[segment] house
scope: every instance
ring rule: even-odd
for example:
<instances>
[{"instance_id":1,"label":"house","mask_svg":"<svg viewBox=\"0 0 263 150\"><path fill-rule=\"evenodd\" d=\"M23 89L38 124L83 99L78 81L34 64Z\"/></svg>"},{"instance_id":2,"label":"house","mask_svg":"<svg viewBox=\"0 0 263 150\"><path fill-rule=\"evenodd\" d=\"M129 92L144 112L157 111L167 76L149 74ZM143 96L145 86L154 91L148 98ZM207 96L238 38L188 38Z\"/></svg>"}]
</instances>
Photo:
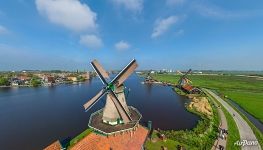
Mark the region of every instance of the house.
<instances>
[{"instance_id":1,"label":"house","mask_svg":"<svg viewBox=\"0 0 263 150\"><path fill-rule=\"evenodd\" d=\"M45 76L43 80L43 84L47 86L52 86L55 82L55 78L52 76Z\"/></svg>"},{"instance_id":2,"label":"house","mask_svg":"<svg viewBox=\"0 0 263 150\"><path fill-rule=\"evenodd\" d=\"M33 75L38 76L36 77L41 78L43 81L46 76L45 74L38 73Z\"/></svg>"},{"instance_id":3,"label":"house","mask_svg":"<svg viewBox=\"0 0 263 150\"><path fill-rule=\"evenodd\" d=\"M13 81L12 83L11 81L11 86L19 86L19 83L17 81Z\"/></svg>"},{"instance_id":4,"label":"house","mask_svg":"<svg viewBox=\"0 0 263 150\"><path fill-rule=\"evenodd\" d=\"M86 73L81 75L84 79L89 80L90 78L90 74L91 73L87 72Z\"/></svg>"},{"instance_id":5,"label":"house","mask_svg":"<svg viewBox=\"0 0 263 150\"><path fill-rule=\"evenodd\" d=\"M21 75L17 76L18 79L22 81L31 80L29 79L31 78L26 75Z\"/></svg>"},{"instance_id":6,"label":"house","mask_svg":"<svg viewBox=\"0 0 263 150\"><path fill-rule=\"evenodd\" d=\"M51 83L55 83L55 81L54 77L50 76L45 76L44 78L44 82Z\"/></svg>"},{"instance_id":7,"label":"house","mask_svg":"<svg viewBox=\"0 0 263 150\"><path fill-rule=\"evenodd\" d=\"M77 81L77 77L73 76L68 76L67 79L72 81L75 82Z\"/></svg>"},{"instance_id":8,"label":"house","mask_svg":"<svg viewBox=\"0 0 263 150\"><path fill-rule=\"evenodd\" d=\"M189 94L200 94L201 92L201 90L197 88L190 85L191 84L187 84L182 86L182 90Z\"/></svg>"},{"instance_id":9,"label":"house","mask_svg":"<svg viewBox=\"0 0 263 150\"><path fill-rule=\"evenodd\" d=\"M17 86L21 85L22 81L17 78L11 78L11 80L9 81L11 84L11 86Z\"/></svg>"},{"instance_id":10,"label":"house","mask_svg":"<svg viewBox=\"0 0 263 150\"><path fill-rule=\"evenodd\" d=\"M67 79L62 77L58 77L55 79L55 83L62 83Z\"/></svg>"}]
</instances>

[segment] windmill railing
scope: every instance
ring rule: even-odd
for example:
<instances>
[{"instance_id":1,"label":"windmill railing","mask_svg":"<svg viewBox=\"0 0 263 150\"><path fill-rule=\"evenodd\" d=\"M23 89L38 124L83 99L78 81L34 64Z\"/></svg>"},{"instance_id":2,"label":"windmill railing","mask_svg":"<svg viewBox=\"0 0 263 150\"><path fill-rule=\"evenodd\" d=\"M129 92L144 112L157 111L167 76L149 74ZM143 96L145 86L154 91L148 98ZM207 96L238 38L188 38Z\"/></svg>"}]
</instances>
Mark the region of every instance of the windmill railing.
<instances>
[{"instance_id":1,"label":"windmill railing","mask_svg":"<svg viewBox=\"0 0 263 150\"><path fill-rule=\"evenodd\" d=\"M134 124L134 126L130 128L124 129L117 131L109 132L105 132L92 126L91 125L91 121L92 119L89 120L89 122L88 126L92 129L101 133L105 135L110 135L118 133L120 133L132 130L137 126L138 126L139 122L139 121L142 117L141 113L135 108L131 106L127 106L130 108L134 110L134 112L135 110L138 115L139 113L139 119L137 120L133 120L127 124ZM99 109L101 110L98 110L95 112L91 114L90 118L91 118L96 115L103 112L103 109Z\"/></svg>"}]
</instances>

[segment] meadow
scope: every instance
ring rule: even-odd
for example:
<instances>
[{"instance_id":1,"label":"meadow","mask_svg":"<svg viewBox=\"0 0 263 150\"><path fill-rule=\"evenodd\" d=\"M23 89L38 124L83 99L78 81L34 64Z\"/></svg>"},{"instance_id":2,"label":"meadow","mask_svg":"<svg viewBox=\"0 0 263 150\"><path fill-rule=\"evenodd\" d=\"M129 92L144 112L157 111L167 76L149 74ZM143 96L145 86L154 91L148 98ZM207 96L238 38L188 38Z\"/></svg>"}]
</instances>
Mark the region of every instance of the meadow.
<instances>
[{"instance_id":1,"label":"meadow","mask_svg":"<svg viewBox=\"0 0 263 150\"><path fill-rule=\"evenodd\" d=\"M249 77L245 76L227 75L188 75L187 77L191 80L193 85L199 87L214 89L223 94L234 101L238 104L244 109L256 118L262 122L263 122L263 114L261 110L263 107L263 79L261 78ZM177 83L180 77L179 75L169 74L152 74L152 77L160 81L163 81L173 83Z\"/></svg>"}]
</instances>

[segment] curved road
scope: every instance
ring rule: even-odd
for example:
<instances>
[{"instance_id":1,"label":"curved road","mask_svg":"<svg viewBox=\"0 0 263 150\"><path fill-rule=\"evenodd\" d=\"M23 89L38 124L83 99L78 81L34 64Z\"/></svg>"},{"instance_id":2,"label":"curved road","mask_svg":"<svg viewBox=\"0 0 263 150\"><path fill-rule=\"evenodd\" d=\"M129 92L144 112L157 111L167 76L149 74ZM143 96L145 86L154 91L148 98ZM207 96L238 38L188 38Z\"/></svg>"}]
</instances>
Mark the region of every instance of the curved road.
<instances>
[{"instance_id":1,"label":"curved road","mask_svg":"<svg viewBox=\"0 0 263 150\"><path fill-rule=\"evenodd\" d=\"M218 102L216 102L213 98L212 100L216 107L218 111L220 119L220 122L219 129L228 129L227 120L225 116L225 115L220 107L218 107ZM226 140L228 139L224 139L219 136L218 137L213 146L211 150L217 150L219 149L219 145L223 146L225 149L227 141Z\"/></svg>"},{"instance_id":2,"label":"curved road","mask_svg":"<svg viewBox=\"0 0 263 150\"><path fill-rule=\"evenodd\" d=\"M243 140L254 141L258 141L255 135L252 130L248 124L230 105L217 95L210 90L206 89L203 89L207 92L212 96L219 102L223 105L226 110L231 114L235 114L235 116L233 117L236 124L238 128L240 136L241 141ZM257 145L253 146L242 146L241 149L244 150L261 150L260 144L258 143Z\"/></svg>"}]
</instances>

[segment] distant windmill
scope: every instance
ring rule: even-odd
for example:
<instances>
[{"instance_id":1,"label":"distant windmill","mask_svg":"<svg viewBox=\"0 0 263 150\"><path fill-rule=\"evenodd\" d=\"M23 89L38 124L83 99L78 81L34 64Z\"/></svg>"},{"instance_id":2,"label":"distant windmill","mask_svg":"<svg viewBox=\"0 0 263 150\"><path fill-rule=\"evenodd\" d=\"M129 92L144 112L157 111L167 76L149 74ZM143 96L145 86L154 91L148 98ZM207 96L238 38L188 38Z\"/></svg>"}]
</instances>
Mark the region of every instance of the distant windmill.
<instances>
[{"instance_id":1,"label":"distant windmill","mask_svg":"<svg viewBox=\"0 0 263 150\"><path fill-rule=\"evenodd\" d=\"M184 74L180 71L178 70L175 72L179 75L183 75Z\"/></svg>"},{"instance_id":2,"label":"distant windmill","mask_svg":"<svg viewBox=\"0 0 263 150\"><path fill-rule=\"evenodd\" d=\"M198 88L191 85L192 81L187 78L187 75L193 70L189 69L186 73L182 75L180 79L178 81L177 87L189 94L199 94L203 92Z\"/></svg>"},{"instance_id":3,"label":"distant windmill","mask_svg":"<svg viewBox=\"0 0 263 150\"><path fill-rule=\"evenodd\" d=\"M178 86L183 86L192 82L192 81L187 78L187 75L193 70L189 69L186 73L182 75L180 79L178 81Z\"/></svg>"},{"instance_id":4,"label":"distant windmill","mask_svg":"<svg viewBox=\"0 0 263 150\"><path fill-rule=\"evenodd\" d=\"M131 114L127 105L125 96L124 91L124 87L123 83L134 71L138 65L137 64L135 59L133 59L115 78L109 82L106 81L109 77L108 73L104 70L97 60L92 61L91 64L93 68L98 75L100 79L104 86L101 91L86 103L85 102L84 107L86 111L88 110L98 101L105 95L106 95L106 103L104 108L103 111L102 119L104 123L108 123L109 124L114 125L122 123L126 124L132 121L132 119Z\"/></svg>"},{"instance_id":5,"label":"distant windmill","mask_svg":"<svg viewBox=\"0 0 263 150\"><path fill-rule=\"evenodd\" d=\"M151 70L149 70L147 73L147 74L143 83L145 83L150 84L155 82L155 81L152 76L151 74L155 71Z\"/></svg>"},{"instance_id":6,"label":"distant windmill","mask_svg":"<svg viewBox=\"0 0 263 150\"><path fill-rule=\"evenodd\" d=\"M147 74L146 79L152 79L152 78L151 74L152 70L149 70Z\"/></svg>"}]
</instances>

